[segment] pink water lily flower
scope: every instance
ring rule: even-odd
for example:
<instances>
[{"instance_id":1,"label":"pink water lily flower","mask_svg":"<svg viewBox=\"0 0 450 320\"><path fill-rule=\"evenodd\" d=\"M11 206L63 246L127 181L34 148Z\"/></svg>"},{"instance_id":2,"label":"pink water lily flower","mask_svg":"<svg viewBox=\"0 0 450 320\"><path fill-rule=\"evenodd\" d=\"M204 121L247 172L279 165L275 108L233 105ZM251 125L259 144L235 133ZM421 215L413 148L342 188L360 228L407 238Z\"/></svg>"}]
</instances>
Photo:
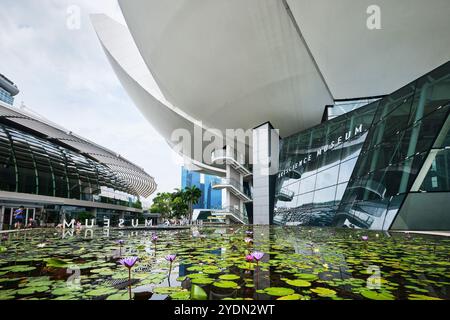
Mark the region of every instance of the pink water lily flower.
<instances>
[{"instance_id":1,"label":"pink water lily flower","mask_svg":"<svg viewBox=\"0 0 450 320\"><path fill-rule=\"evenodd\" d=\"M360 238L364 241L368 241L369 237L365 235Z\"/></svg>"},{"instance_id":2,"label":"pink water lily flower","mask_svg":"<svg viewBox=\"0 0 450 320\"><path fill-rule=\"evenodd\" d=\"M263 252L256 251L252 253L251 254L256 261L258 262L263 258L264 254Z\"/></svg>"},{"instance_id":3,"label":"pink water lily flower","mask_svg":"<svg viewBox=\"0 0 450 320\"><path fill-rule=\"evenodd\" d=\"M245 258L247 262L253 262L254 258L251 254L245 256L247 257Z\"/></svg>"},{"instance_id":4,"label":"pink water lily flower","mask_svg":"<svg viewBox=\"0 0 450 320\"><path fill-rule=\"evenodd\" d=\"M156 242L158 240L158 236L154 233L151 238L151 240L152 242Z\"/></svg>"},{"instance_id":5,"label":"pink water lily flower","mask_svg":"<svg viewBox=\"0 0 450 320\"><path fill-rule=\"evenodd\" d=\"M122 265L130 269L135 265L138 260L138 257L129 257L122 259L118 262Z\"/></svg>"},{"instance_id":6,"label":"pink water lily flower","mask_svg":"<svg viewBox=\"0 0 450 320\"><path fill-rule=\"evenodd\" d=\"M174 260L175 262L176 256L175 254L170 254L165 257L165 258L168 262L172 263Z\"/></svg>"},{"instance_id":7,"label":"pink water lily flower","mask_svg":"<svg viewBox=\"0 0 450 320\"><path fill-rule=\"evenodd\" d=\"M247 237L243 240L248 244L249 244L253 242L253 239L249 237Z\"/></svg>"}]
</instances>

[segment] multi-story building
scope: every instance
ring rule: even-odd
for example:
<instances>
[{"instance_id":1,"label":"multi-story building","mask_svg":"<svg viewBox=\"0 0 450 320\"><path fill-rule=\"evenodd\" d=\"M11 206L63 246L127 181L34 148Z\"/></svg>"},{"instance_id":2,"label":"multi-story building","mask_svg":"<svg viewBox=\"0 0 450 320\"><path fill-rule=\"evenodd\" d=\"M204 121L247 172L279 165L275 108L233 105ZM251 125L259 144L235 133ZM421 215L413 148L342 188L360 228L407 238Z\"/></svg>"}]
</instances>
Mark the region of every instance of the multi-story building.
<instances>
[{"instance_id":1,"label":"multi-story building","mask_svg":"<svg viewBox=\"0 0 450 320\"><path fill-rule=\"evenodd\" d=\"M223 177L213 188L224 190L223 205L234 222L246 222L247 217L253 224L309 224L384 229L450 230L450 216L445 208L450 206L448 160L448 125L450 38L447 31L450 27L450 2L446 0L379 0L375 6L371 0L336 1L332 0L217 0L161 2L157 0L119 0L127 27L103 15L93 15L92 20L107 57L121 82L145 117L186 161L198 171Z\"/></svg>"},{"instance_id":2,"label":"multi-story building","mask_svg":"<svg viewBox=\"0 0 450 320\"><path fill-rule=\"evenodd\" d=\"M195 206L194 204L194 209L220 209L222 206L222 191L213 188L214 184L219 182L220 178L206 174L194 171L189 170L182 166L182 179L181 183L182 189L189 187L195 186L202 191L202 196L199 201Z\"/></svg>"},{"instance_id":3,"label":"multi-story building","mask_svg":"<svg viewBox=\"0 0 450 320\"><path fill-rule=\"evenodd\" d=\"M4 102L9 105L13 105L14 101L14 96L16 96L19 92L19 90L15 84L10 80L6 77L4 75L0 74L0 101Z\"/></svg>"},{"instance_id":4,"label":"multi-story building","mask_svg":"<svg viewBox=\"0 0 450 320\"><path fill-rule=\"evenodd\" d=\"M84 218L96 218L98 223L102 223L105 217L116 223L121 217L128 222L143 211L137 204L140 197L149 197L156 189L156 184L153 178L142 169L115 153L45 120L37 118L27 112L0 102L0 230L13 227L13 211L24 205L26 219L32 218L43 224L57 225L65 220L78 219L84 224Z\"/></svg>"}]
</instances>

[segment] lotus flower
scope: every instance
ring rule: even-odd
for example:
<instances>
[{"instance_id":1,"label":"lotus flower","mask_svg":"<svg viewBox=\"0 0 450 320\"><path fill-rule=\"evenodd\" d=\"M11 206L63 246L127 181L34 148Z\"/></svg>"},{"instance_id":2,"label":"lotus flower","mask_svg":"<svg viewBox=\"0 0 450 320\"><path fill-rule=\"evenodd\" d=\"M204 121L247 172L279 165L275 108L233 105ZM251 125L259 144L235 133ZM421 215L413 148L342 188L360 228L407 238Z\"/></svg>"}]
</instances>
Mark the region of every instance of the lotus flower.
<instances>
[{"instance_id":1,"label":"lotus flower","mask_svg":"<svg viewBox=\"0 0 450 320\"><path fill-rule=\"evenodd\" d=\"M256 251L250 254L254 257L253 258L257 261L257 263L263 258L264 254L263 252Z\"/></svg>"},{"instance_id":2,"label":"lotus flower","mask_svg":"<svg viewBox=\"0 0 450 320\"><path fill-rule=\"evenodd\" d=\"M245 258L247 262L253 262L254 258L253 255L250 254L245 256L247 257Z\"/></svg>"},{"instance_id":3,"label":"lotus flower","mask_svg":"<svg viewBox=\"0 0 450 320\"><path fill-rule=\"evenodd\" d=\"M128 257L123 259L122 259L118 262L122 265L128 268L129 272L129 296L130 300L132 299L131 286L131 270L138 260L138 257Z\"/></svg>"},{"instance_id":4,"label":"lotus flower","mask_svg":"<svg viewBox=\"0 0 450 320\"><path fill-rule=\"evenodd\" d=\"M173 263L175 261L176 257L176 255L174 254L169 254L171 255L167 255L165 258L168 262Z\"/></svg>"},{"instance_id":5,"label":"lotus flower","mask_svg":"<svg viewBox=\"0 0 450 320\"><path fill-rule=\"evenodd\" d=\"M165 258L170 264L169 269L168 280L170 284L170 277L172 269L172 265L176 258L176 255L174 254L170 254L165 257Z\"/></svg>"},{"instance_id":6,"label":"lotus flower","mask_svg":"<svg viewBox=\"0 0 450 320\"><path fill-rule=\"evenodd\" d=\"M118 262L122 265L130 269L135 265L138 259L138 257L129 257L122 259Z\"/></svg>"},{"instance_id":7,"label":"lotus flower","mask_svg":"<svg viewBox=\"0 0 450 320\"><path fill-rule=\"evenodd\" d=\"M360 238L364 241L368 241L369 237L365 235Z\"/></svg>"}]
</instances>

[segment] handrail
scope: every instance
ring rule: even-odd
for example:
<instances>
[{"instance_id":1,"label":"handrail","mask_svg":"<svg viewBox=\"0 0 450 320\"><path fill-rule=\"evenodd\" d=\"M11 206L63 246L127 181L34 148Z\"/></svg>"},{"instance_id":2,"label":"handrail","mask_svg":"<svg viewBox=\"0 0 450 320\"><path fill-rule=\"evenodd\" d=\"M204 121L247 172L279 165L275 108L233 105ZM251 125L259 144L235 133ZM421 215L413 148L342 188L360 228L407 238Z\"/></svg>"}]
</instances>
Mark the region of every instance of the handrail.
<instances>
[{"instance_id":1,"label":"handrail","mask_svg":"<svg viewBox=\"0 0 450 320\"><path fill-rule=\"evenodd\" d=\"M213 162L218 161L216 160L228 158L231 159L242 167L251 172L251 168L245 164L245 160L241 154L241 160L237 160L234 155L230 152L226 150L222 149L218 149L220 150L214 150L211 155L211 158Z\"/></svg>"},{"instance_id":2,"label":"handrail","mask_svg":"<svg viewBox=\"0 0 450 320\"><path fill-rule=\"evenodd\" d=\"M219 185L230 185L232 186L245 195L251 198L252 198L252 196L248 191L244 190L243 186L236 180L234 179L228 179L224 178L217 182L213 182L212 185L213 187Z\"/></svg>"},{"instance_id":3,"label":"handrail","mask_svg":"<svg viewBox=\"0 0 450 320\"><path fill-rule=\"evenodd\" d=\"M286 188L281 188L278 193L280 195L284 195L290 198L294 197L295 193L295 192Z\"/></svg>"}]
</instances>

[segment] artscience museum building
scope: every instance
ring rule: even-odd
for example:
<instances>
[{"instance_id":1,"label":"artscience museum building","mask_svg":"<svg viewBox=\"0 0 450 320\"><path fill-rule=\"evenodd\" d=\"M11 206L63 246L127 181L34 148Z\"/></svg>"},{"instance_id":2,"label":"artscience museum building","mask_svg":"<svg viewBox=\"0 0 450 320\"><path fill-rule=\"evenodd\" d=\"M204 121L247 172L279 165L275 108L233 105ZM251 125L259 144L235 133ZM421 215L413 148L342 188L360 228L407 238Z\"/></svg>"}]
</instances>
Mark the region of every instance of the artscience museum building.
<instances>
[{"instance_id":1,"label":"artscience museum building","mask_svg":"<svg viewBox=\"0 0 450 320\"><path fill-rule=\"evenodd\" d=\"M185 160L187 169L221 177L212 187L222 191L222 206L211 214L235 223L330 226L384 230L450 230L450 175L450 19L450 2L446 0L379 0L375 12L370 0L230 0L170 1L148 0L118 0L126 23L122 24L104 15L93 15L91 19L105 54L123 86L147 120ZM244 136L232 136L229 129L251 133ZM180 129L191 137L187 142L179 140Z\"/></svg>"}]
</instances>

